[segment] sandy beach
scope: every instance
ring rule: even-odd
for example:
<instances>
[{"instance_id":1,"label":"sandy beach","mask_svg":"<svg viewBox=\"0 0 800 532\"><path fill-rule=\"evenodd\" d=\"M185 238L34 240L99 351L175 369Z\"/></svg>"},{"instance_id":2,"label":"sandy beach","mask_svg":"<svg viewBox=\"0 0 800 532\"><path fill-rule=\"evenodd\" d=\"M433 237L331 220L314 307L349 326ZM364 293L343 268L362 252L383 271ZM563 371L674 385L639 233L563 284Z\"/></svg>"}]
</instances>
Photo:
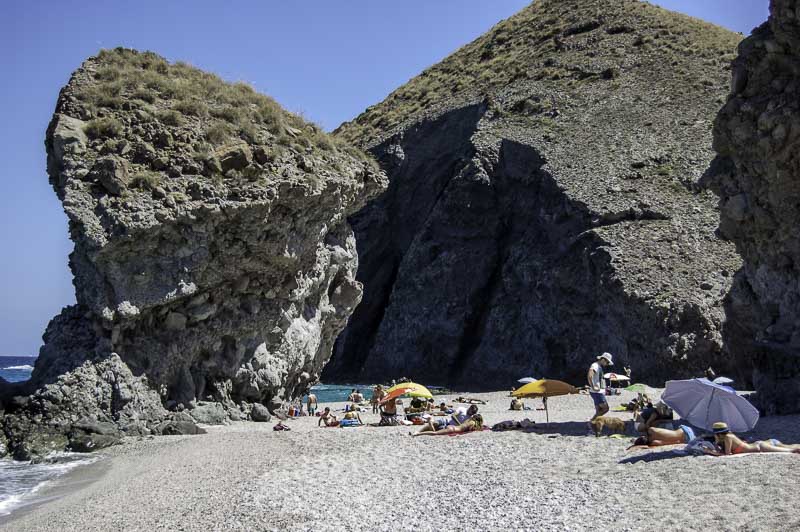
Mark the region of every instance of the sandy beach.
<instances>
[{"instance_id":1,"label":"sandy beach","mask_svg":"<svg viewBox=\"0 0 800 532\"><path fill-rule=\"evenodd\" d=\"M676 456L667 448L625 452L630 440L586 435L585 421L592 415L592 400L584 394L550 399L550 425L544 426L544 411L508 411L508 392L470 395L490 401L480 409L489 425L507 419L533 418L539 426L532 432L483 432L450 437L410 438L416 427L317 428L317 417L288 420L291 432L273 432L273 423L242 423L208 428L208 435L128 439L124 444L104 451L105 460L73 473L41 494L49 502L28 509L1 523L1 530L395 530L401 529L440 530L784 530L799 529L797 482L800 478L800 456L766 454L723 458ZM800 442L800 416L762 418L753 438L776 437L786 442ZM633 396L626 393L610 398L612 408ZM368 412L361 417L369 424L379 417ZM527 401L528 406L541 407L541 401ZM630 414L613 413L627 420Z\"/></svg>"}]
</instances>

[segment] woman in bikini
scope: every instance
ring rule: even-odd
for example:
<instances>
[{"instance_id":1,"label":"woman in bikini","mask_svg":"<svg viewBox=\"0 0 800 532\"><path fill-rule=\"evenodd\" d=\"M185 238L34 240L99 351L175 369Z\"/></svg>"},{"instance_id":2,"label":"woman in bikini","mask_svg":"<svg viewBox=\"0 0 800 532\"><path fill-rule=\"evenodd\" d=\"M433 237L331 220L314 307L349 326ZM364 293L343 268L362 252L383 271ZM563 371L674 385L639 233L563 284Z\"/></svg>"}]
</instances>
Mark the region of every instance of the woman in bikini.
<instances>
[{"instance_id":1,"label":"woman in bikini","mask_svg":"<svg viewBox=\"0 0 800 532\"><path fill-rule=\"evenodd\" d=\"M724 455L731 455L749 453L767 452L800 453L800 446L795 446L784 444L776 439L765 440L749 443L742 440L730 431L726 423L722 422L718 422L713 425L713 430L716 444L722 449Z\"/></svg>"},{"instance_id":2,"label":"woman in bikini","mask_svg":"<svg viewBox=\"0 0 800 532\"><path fill-rule=\"evenodd\" d=\"M481 414L475 414L459 425L448 425L438 430L425 430L427 427L419 432L412 434L412 436L431 435L445 435L463 433L482 430L483 424L483 420Z\"/></svg>"}]
</instances>

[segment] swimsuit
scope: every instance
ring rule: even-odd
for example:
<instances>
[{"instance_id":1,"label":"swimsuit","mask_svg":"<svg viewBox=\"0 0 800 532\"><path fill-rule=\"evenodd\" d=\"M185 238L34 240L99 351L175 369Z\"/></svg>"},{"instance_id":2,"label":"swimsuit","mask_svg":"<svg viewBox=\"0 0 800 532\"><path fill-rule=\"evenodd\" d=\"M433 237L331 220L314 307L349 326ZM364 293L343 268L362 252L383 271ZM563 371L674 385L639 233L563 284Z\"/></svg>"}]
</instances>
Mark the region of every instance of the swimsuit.
<instances>
[{"instance_id":1,"label":"swimsuit","mask_svg":"<svg viewBox=\"0 0 800 532\"><path fill-rule=\"evenodd\" d=\"M678 428L684 432L686 440L684 440L688 443L696 438L696 436L694 432L691 428L685 425L682 425Z\"/></svg>"}]
</instances>

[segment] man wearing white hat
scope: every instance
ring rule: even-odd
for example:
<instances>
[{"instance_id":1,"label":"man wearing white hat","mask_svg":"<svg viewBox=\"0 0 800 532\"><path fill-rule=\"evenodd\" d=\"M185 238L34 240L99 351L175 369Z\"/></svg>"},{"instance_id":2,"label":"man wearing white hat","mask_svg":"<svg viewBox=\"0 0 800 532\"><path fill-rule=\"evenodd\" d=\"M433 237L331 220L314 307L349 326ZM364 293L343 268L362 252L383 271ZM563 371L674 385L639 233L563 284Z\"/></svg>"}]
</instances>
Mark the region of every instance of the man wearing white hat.
<instances>
[{"instance_id":1,"label":"man wearing white hat","mask_svg":"<svg viewBox=\"0 0 800 532\"><path fill-rule=\"evenodd\" d=\"M597 361L591 364L588 373L587 378L589 386L589 390L595 405L595 414L590 421L609 412L609 407L605 395L605 383L602 368L613 365L613 359L611 353L605 352L597 357Z\"/></svg>"}]
</instances>

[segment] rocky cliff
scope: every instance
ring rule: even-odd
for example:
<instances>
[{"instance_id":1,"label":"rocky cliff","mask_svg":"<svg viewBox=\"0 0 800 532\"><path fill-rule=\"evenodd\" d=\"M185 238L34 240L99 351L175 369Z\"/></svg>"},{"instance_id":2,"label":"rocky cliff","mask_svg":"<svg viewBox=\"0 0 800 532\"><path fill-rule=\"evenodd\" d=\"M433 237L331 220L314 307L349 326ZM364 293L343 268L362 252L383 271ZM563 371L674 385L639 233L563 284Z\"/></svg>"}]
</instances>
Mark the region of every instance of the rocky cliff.
<instances>
[{"instance_id":1,"label":"rocky cliff","mask_svg":"<svg viewBox=\"0 0 800 532\"><path fill-rule=\"evenodd\" d=\"M760 406L771 413L787 413L800 411L800 271L800 237L796 230L800 217L800 169L795 151L800 145L800 5L796 0L772 0L770 19L741 44L733 68L730 97L718 116L714 131L714 147L720 155L709 172L709 183L720 196L721 217L720 232L735 242L744 260L743 268L738 272L726 306L730 321L738 325L730 329L726 345L731 354L744 369L751 370Z\"/></svg>"},{"instance_id":2,"label":"rocky cliff","mask_svg":"<svg viewBox=\"0 0 800 532\"><path fill-rule=\"evenodd\" d=\"M741 263L733 246L717 237L716 198L696 185L712 158L711 124L727 92L730 65L739 37L729 31L634 0L540 0L425 72L336 132L372 152L391 178L388 191L351 217L361 261L357 277L365 286L364 298L339 339L324 379L368 381L404 375L429 382L474 388L507 387L524 375L582 382L588 365L602 351L614 352L617 365L631 364L635 379L658 383L665 379L698 374L706 365L734 370L722 350L723 300Z\"/></svg>"},{"instance_id":3,"label":"rocky cliff","mask_svg":"<svg viewBox=\"0 0 800 532\"><path fill-rule=\"evenodd\" d=\"M70 235L76 246L69 258L78 302L51 321L28 388L7 391L4 432L16 457L26 457L45 447L79 446L84 435L123 430L128 433L193 431L193 421L209 423L249 417L254 404L276 408L282 400L298 395L316 380L331 353L333 343L362 294L361 285L353 278L358 264L353 234L345 219L385 187L385 177L357 150L327 135L244 84L230 84L182 63L170 64L156 54L117 49L86 60L61 92L46 138L49 177L68 217Z\"/></svg>"}]
</instances>

